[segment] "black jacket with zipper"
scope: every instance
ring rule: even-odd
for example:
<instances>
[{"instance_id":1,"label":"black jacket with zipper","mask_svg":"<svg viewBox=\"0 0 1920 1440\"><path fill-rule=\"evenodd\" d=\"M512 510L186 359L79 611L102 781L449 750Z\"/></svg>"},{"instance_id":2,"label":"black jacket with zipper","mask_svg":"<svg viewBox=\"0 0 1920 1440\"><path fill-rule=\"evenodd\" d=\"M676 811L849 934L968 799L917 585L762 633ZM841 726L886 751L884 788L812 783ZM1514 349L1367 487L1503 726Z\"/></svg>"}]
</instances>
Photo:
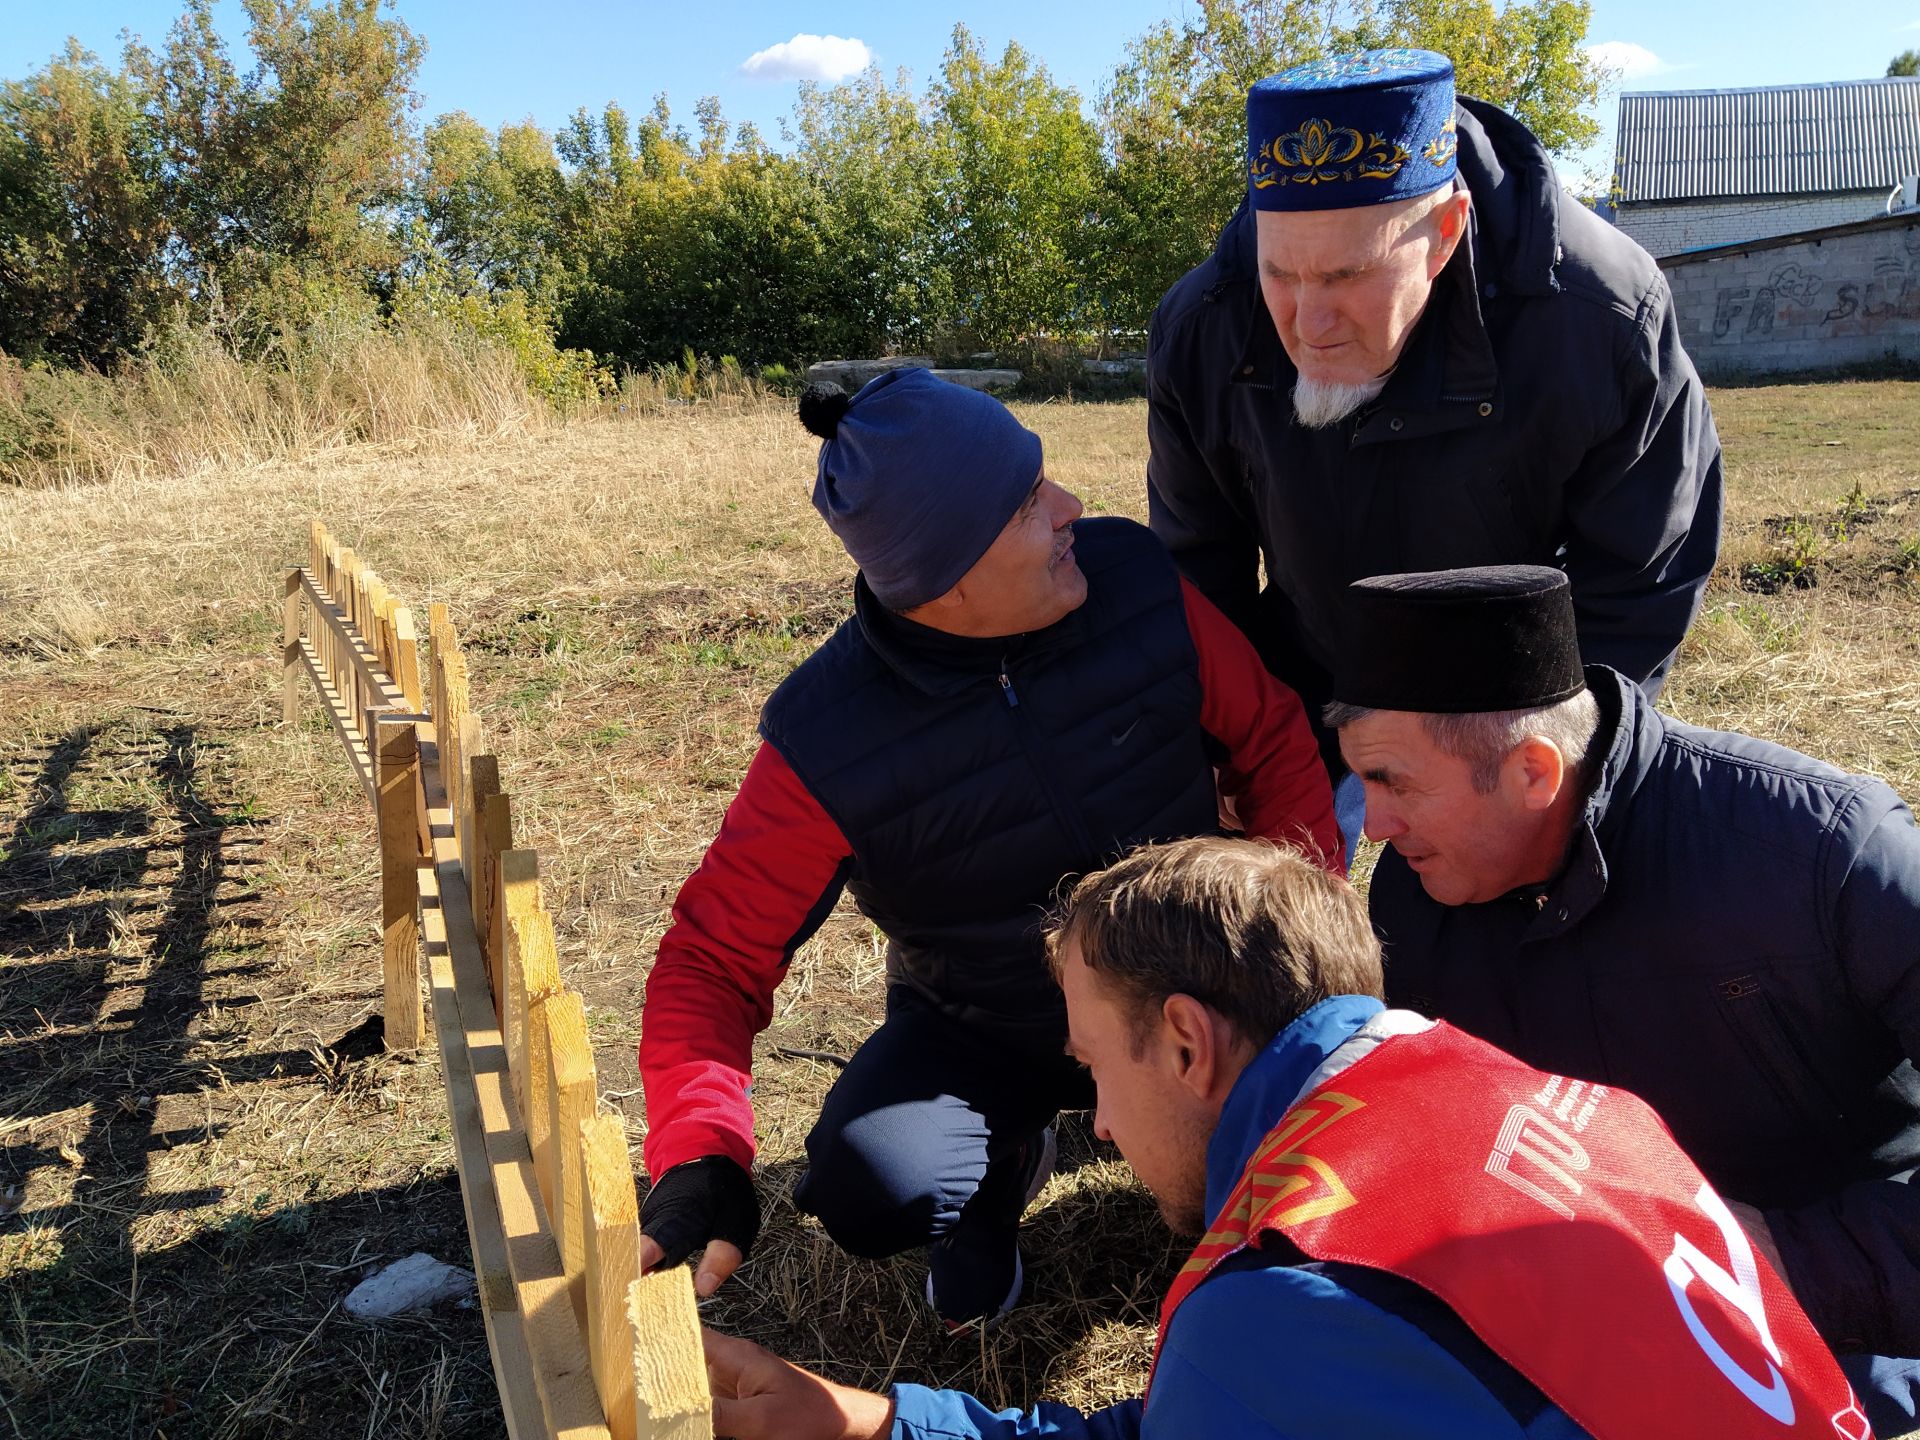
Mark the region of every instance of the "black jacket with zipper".
<instances>
[{"instance_id":1,"label":"black jacket with zipper","mask_svg":"<svg viewBox=\"0 0 1920 1440\"><path fill-rule=\"evenodd\" d=\"M1383 394L1348 421L1316 431L1296 424L1289 395L1296 376L1259 293L1253 217L1243 204L1210 257L1169 291L1153 320L1148 365L1150 522L1188 576L1253 637L1272 671L1298 691L1316 719L1340 641L1343 587L1371 575L1492 563L1562 565L1570 577L1584 658L1619 669L1655 693L1697 609L1718 549L1722 499L1721 451L1701 382L1681 345L1669 288L1650 255L1563 192L1547 153L1521 124L1492 106L1464 99L1457 110L1460 172L1472 196L1470 234L1443 271ZM1267 585L1257 596L1257 561L1264 560Z\"/></svg>"},{"instance_id":2,"label":"black jacket with zipper","mask_svg":"<svg viewBox=\"0 0 1920 1440\"><path fill-rule=\"evenodd\" d=\"M1386 945L1388 1002L1447 1020L1540 1068L1629 1090L1651 1103L1721 1194L1763 1209L1784 1259L1791 1288L1836 1351L1920 1356L1920 1121L1920 836L1910 812L1885 784L1754 738L1690 726L1665 717L1618 672L1590 666L1587 678L1603 715L1592 753L1597 770L1562 871L1547 886L1484 903L1446 907L1427 896L1417 875L1389 847L1371 879L1370 913Z\"/></svg>"}]
</instances>

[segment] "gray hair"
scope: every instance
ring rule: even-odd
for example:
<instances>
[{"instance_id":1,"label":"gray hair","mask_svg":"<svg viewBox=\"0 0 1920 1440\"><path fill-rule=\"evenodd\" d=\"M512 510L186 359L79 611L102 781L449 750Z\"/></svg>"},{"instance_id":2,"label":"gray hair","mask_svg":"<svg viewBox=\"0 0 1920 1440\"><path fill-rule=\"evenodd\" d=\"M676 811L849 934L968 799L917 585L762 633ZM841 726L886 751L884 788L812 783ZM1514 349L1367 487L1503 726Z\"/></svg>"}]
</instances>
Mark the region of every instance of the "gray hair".
<instances>
[{"instance_id":1,"label":"gray hair","mask_svg":"<svg viewBox=\"0 0 1920 1440\"><path fill-rule=\"evenodd\" d=\"M1561 753L1569 771L1578 774L1586 762L1600 719L1598 704L1590 690L1584 688L1573 696L1550 705L1516 710L1453 714L1421 712L1421 719L1429 737L1441 751L1469 764L1472 787L1480 794L1490 793L1497 787L1502 766L1509 755L1530 736L1549 740ZM1322 709L1325 726L1337 731L1377 712L1373 709L1332 700Z\"/></svg>"}]
</instances>

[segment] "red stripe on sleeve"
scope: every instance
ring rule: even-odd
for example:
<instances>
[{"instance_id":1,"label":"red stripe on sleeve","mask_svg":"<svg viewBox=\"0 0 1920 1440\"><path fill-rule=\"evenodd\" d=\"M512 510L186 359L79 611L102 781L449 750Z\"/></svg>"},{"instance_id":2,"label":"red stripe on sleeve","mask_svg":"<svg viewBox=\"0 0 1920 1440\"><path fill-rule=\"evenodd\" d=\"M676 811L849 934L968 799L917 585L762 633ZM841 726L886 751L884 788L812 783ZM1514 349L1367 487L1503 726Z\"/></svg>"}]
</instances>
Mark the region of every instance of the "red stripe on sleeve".
<instances>
[{"instance_id":1,"label":"red stripe on sleeve","mask_svg":"<svg viewBox=\"0 0 1920 1440\"><path fill-rule=\"evenodd\" d=\"M646 986L638 1056L649 1126L642 1152L649 1173L656 1176L686 1160L720 1153L748 1167L756 1151L750 1093L752 1040L771 1020L773 995L792 953L824 917L844 880L851 847L781 755L762 743L699 867L679 891Z\"/></svg>"},{"instance_id":2,"label":"red stripe on sleeve","mask_svg":"<svg viewBox=\"0 0 1920 1440\"><path fill-rule=\"evenodd\" d=\"M1181 582L1188 626L1198 657L1203 696L1202 728L1229 751L1229 765L1220 774L1221 791L1233 797L1245 832L1302 848L1335 873L1346 874L1342 843L1335 816L1330 782L1299 696L1265 669L1250 640L1185 578Z\"/></svg>"}]
</instances>

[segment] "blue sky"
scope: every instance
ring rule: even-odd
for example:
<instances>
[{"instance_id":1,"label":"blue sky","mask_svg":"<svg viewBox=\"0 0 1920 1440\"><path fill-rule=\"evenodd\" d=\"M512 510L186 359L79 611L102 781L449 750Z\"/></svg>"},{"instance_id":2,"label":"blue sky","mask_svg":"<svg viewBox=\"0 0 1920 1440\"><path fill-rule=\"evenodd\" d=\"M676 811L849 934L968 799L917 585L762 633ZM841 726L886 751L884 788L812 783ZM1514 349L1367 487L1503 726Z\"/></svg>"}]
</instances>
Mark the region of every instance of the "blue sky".
<instances>
[{"instance_id":1,"label":"blue sky","mask_svg":"<svg viewBox=\"0 0 1920 1440\"><path fill-rule=\"evenodd\" d=\"M947 6L848 0L821 6L714 0L701 4L572 0L400 0L399 14L429 45L418 82L428 115L462 108L490 127L527 118L552 129L583 104L593 110L612 99L639 111L661 90L687 122L700 95L718 94L730 120L753 120L771 140L792 100L797 67L827 74L865 54L889 72L904 65L920 83L937 68L953 24L963 22L994 52L1015 38L1090 100L1132 39L1160 19L1185 19L1194 8L1180 0L1108 0L1100 6L1016 0L955 0ZM1594 0L1590 42L1626 47L1610 53L1627 62L1622 89L1707 88L1861 78L1881 75L1890 56L1920 45L1920 0L1859 0L1813 7L1783 0L1689 4L1681 0ZM0 78L20 78L40 65L72 34L103 56L117 56L122 28L159 44L178 9L177 0L0 0ZM237 51L245 27L239 0L219 0L218 14ZM1591 158L1605 169L1606 145ZM1612 102L1601 113L1610 130Z\"/></svg>"}]
</instances>

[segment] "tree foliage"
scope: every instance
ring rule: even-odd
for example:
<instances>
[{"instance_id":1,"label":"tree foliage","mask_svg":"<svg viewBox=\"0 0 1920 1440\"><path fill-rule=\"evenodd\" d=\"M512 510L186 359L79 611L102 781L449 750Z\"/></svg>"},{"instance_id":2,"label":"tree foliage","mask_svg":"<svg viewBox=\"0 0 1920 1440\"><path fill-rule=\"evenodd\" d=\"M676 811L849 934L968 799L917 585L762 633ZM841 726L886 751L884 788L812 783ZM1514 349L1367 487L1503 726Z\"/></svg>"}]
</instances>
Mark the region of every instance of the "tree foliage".
<instances>
[{"instance_id":1,"label":"tree foliage","mask_svg":"<svg viewBox=\"0 0 1920 1440\"><path fill-rule=\"evenodd\" d=\"M1557 152L1587 144L1600 76L1581 48L1589 12L1585 0L1200 0L1185 22L1160 24L1134 40L1091 106L1016 42L993 55L962 25L926 88L871 70L838 85L803 84L776 147L703 98L683 125L662 96L637 117L613 103L548 133L528 122L491 131L458 112L420 125L413 86L425 45L383 0L245 0L249 53L236 61L213 24L213 0L184 0L180 18L157 49L131 42L116 70L73 45L28 79L0 85L0 349L104 366L143 347L158 321L176 312L216 321L235 345L259 347L321 315L354 315L374 324L435 315L501 337L559 387L576 383L564 350L527 341L532 329L627 365L673 364L692 354L763 364L890 349L1009 350L1040 341L1136 342L1164 288L1203 257L1244 191L1244 95L1251 82L1282 67L1361 45L1420 44L1453 56L1461 91L1507 107Z\"/></svg>"},{"instance_id":2,"label":"tree foliage","mask_svg":"<svg viewBox=\"0 0 1920 1440\"><path fill-rule=\"evenodd\" d=\"M1920 50L1908 49L1895 56L1889 63L1886 72L1886 78L1909 77L1920 76Z\"/></svg>"}]
</instances>

